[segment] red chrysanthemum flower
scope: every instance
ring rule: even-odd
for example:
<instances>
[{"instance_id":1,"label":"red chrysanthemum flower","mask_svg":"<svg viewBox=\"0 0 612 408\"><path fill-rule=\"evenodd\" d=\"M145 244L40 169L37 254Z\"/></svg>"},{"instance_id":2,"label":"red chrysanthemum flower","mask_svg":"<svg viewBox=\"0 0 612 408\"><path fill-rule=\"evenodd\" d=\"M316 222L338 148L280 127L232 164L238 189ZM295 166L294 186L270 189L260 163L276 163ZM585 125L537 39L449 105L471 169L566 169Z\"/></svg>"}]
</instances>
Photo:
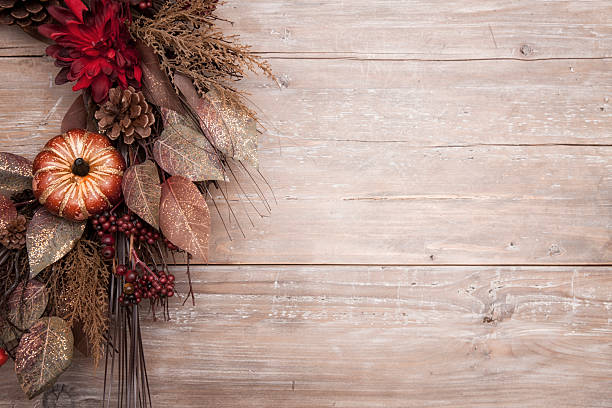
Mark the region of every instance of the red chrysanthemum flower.
<instances>
[{"instance_id":1,"label":"red chrysanthemum flower","mask_svg":"<svg viewBox=\"0 0 612 408\"><path fill-rule=\"evenodd\" d=\"M125 89L130 85L136 88L140 88L141 72L138 55L133 45L126 23L129 17L129 10L125 4L112 0L92 0L90 10L79 0L66 0L67 8L56 6L49 7L49 12L59 24L46 24L39 27L40 34L53 40L57 43L48 47L45 52L56 59L56 63L61 69L55 80L57 85L72 81L77 81L72 89L76 91L90 87L93 99L97 104L107 99L109 89L116 83Z\"/></svg>"}]
</instances>

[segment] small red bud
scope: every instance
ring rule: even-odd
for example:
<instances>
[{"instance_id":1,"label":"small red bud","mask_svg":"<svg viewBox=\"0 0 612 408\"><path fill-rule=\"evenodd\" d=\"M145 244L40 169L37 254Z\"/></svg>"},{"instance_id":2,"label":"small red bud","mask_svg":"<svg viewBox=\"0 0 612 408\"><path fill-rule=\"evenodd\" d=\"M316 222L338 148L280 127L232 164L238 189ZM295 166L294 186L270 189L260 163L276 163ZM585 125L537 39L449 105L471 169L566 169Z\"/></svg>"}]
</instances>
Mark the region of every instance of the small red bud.
<instances>
[{"instance_id":1,"label":"small red bud","mask_svg":"<svg viewBox=\"0 0 612 408\"><path fill-rule=\"evenodd\" d=\"M115 252L114 248L110 246L105 246L102 251L102 255L105 259L109 260L113 258L115 253Z\"/></svg>"},{"instance_id":2,"label":"small red bud","mask_svg":"<svg viewBox=\"0 0 612 408\"><path fill-rule=\"evenodd\" d=\"M9 357L5 350L1 348L0 349L0 367L6 363L8 361Z\"/></svg>"},{"instance_id":3,"label":"small red bud","mask_svg":"<svg viewBox=\"0 0 612 408\"><path fill-rule=\"evenodd\" d=\"M105 234L107 235L102 236L101 243L108 246L111 246L115 244L115 240L113 236L109 234Z\"/></svg>"},{"instance_id":4,"label":"small red bud","mask_svg":"<svg viewBox=\"0 0 612 408\"><path fill-rule=\"evenodd\" d=\"M135 281L138 277L135 271L133 270L128 270L125 276L125 278L126 282L131 283Z\"/></svg>"},{"instance_id":5,"label":"small red bud","mask_svg":"<svg viewBox=\"0 0 612 408\"><path fill-rule=\"evenodd\" d=\"M115 274L119 276L124 276L127 270L126 266L122 264L121 264L119 265L118 265L115 271Z\"/></svg>"}]
</instances>

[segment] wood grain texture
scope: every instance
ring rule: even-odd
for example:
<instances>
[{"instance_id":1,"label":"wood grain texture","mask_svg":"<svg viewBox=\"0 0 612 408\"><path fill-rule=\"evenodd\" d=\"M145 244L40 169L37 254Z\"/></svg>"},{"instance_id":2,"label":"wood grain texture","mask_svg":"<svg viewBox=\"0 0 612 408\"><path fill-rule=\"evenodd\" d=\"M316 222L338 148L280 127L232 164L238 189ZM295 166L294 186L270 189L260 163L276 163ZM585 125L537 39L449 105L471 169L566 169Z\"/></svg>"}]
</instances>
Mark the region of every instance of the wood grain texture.
<instances>
[{"instance_id":1,"label":"wood grain texture","mask_svg":"<svg viewBox=\"0 0 612 408\"><path fill-rule=\"evenodd\" d=\"M413 149L401 144L311 141L296 147L284 147L282 153L266 151L262 153L262 167L275 189L278 201L270 217L255 221L255 228L247 229L247 239L242 239L234 221L231 230L234 241L230 241L214 209L210 261L229 263L367 263L394 264L479 263L488 264L511 263L607 263L611 258L610 231L610 147L488 147ZM215 193L224 220L229 219L221 194ZM240 205L234 202L242 226L250 227ZM289 166L302 175L300 179L285 171Z\"/></svg>"},{"instance_id":2,"label":"wood grain texture","mask_svg":"<svg viewBox=\"0 0 612 408\"><path fill-rule=\"evenodd\" d=\"M612 126L612 61L587 61L583 60L522 62L512 61L440 62L389 61L299 60L290 59L272 62L282 84L282 90L262 77L251 78L241 82L241 88L251 93L250 99L261 112L268 131L268 137L262 147L292 145L311 139L318 140L381 142L401 142L413 147L489 145L612 144L609 130ZM10 146L18 153L33 157L41 144L58 130L62 117L76 97L69 85L55 86L53 80L56 70L50 59L9 57L0 59L0 90L4 98L0 102L0 143Z\"/></svg>"},{"instance_id":3,"label":"wood grain texture","mask_svg":"<svg viewBox=\"0 0 612 408\"><path fill-rule=\"evenodd\" d=\"M280 0L230 1L221 11L221 15L236 24L226 26L227 31L238 34L257 51L282 56L305 56L319 58L479 59L484 58L511 58L524 59L547 58L612 58L612 28L610 21L612 6L608 0L576 1L520 0L511 2L495 0L440 1L434 0L386 0L382 1L360 0L323 2ZM0 55L23 55L24 49L30 54L42 54L44 46L30 41L24 36L0 38Z\"/></svg>"},{"instance_id":4,"label":"wood grain texture","mask_svg":"<svg viewBox=\"0 0 612 408\"><path fill-rule=\"evenodd\" d=\"M493 407L547 408L612 407L612 228L612 106L612 5L609 1L387 0L327 1L250 0L228 2L220 12L236 24L226 27L271 60L281 87L257 77L239 83L262 114L267 131L260 141L261 171L273 187L276 200L271 215L261 219L245 200L247 195L262 212L264 207L252 185L244 193L232 182L226 190L247 238L243 238L226 205L218 206L234 240L225 235L221 219L210 201L213 224L210 261L219 264L253 264L198 267L193 272L196 307L174 305L171 322L146 320L143 333L156 406L201 407ZM32 158L47 139L57 134L62 117L75 97L68 86L53 86L55 70L42 45L16 30L0 27L0 148ZM0 407L99 407L102 371L95 373L87 360L82 357L45 398L26 402L8 365L0 369ZM220 191L211 191L216 202L222 201Z\"/></svg>"},{"instance_id":5,"label":"wood grain texture","mask_svg":"<svg viewBox=\"0 0 612 408\"><path fill-rule=\"evenodd\" d=\"M257 220L252 228L239 203L236 208L241 227L248 229L244 240L233 219L230 227L231 241L214 209L211 263L507 264L603 264L612 260L612 242L609 225L612 213L611 142L612 114L605 95L612 94L610 62L604 61L540 61L528 63L529 78L515 71L522 61L450 62L435 67L432 62L286 61L276 63L279 72L290 80L281 91L261 79L246 80L243 88L251 92L253 101L264 113L268 131L260 143L261 170L274 189L278 202L269 218ZM5 96L0 103L0 145L31 158L47 139L53 136L73 97L69 87L51 86L53 67L37 58L5 58L0 60L0 89ZM232 198L244 200L244 196L234 182L228 187ZM226 206L219 204L224 221L231 221ZM22 69L29 74L14 79L13 71ZM255 189L246 187L252 199L257 200ZM414 75L408 84L401 74ZM18 104L23 107L18 112L10 108ZM377 66L368 74L366 65Z\"/></svg>"},{"instance_id":6,"label":"wood grain texture","mask_svg":"<svg viewBox=\"0 0 612 408\"><path fill-rule=\"evenodd\" d=\"M314 57L442 59L509 58L527 59L540 58L599 58L612 56L612 28L610 21L612 6L609 1L544 1L522 0L509 2L496 0L441 1L433 0L386 0L382 1L360 0L318 2L282 0L258 0L231 4L225 11L227 18L235 22L235 31L258 50L282 55L309 54Z\"/></svg>"},{"instance_id":7,"label":"wood grain texture","mask_svg":"<svg viewBox=\"0 0 612 408\"><path fill-rule=\"evenodd\" d=\"M208 267L195 271L196 307L175 305L170 322L147 322L144 329L150 381L157 406L204 407L489 407L608 407L612 402L610 323L612 316L612 282L605 268L370 267ZM101 370L95 376L83 360L60 379L77 407L93 407L100 398ZM21 397L12 378L1 382L0 393L8 396L14 407L31 406ZM183 280L177 287L184 292L187 286ZM10 370L3 366L1 373L10 377Z\"/></svg>"}]
</instances>

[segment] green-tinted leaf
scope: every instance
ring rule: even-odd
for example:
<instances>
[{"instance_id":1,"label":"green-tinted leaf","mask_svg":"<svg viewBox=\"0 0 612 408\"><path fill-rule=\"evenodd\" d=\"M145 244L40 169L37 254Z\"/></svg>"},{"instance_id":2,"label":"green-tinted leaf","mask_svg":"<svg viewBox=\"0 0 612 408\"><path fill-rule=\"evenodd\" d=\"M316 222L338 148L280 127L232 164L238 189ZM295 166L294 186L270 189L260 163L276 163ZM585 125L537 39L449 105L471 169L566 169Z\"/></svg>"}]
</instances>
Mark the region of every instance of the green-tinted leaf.
<instances>
[{"instance_id":1,"label":"green-tinted leaf","mask_svg":"<svg viewBox=\"0 0 612 408\"><path fill-rule=\"evenodd\" d=\"M174 176L183 176L193 181L216 180L224 180L223 166L213 146L200 131L189 125L186 120L181 121L175 119L167 125L154 145L154 156L158 165L167 172Z\"/></svg>"},{"instance_id":2,"label":"green-tinted leaf","mask_svg":"<svg viewBox=\"0 0 612 408\"><path fill-rule=\"evenodd\" d=\"M58 377L70 366L73 354L73 334L65 321L57 317L46 317L37 321L26 334L22 337L16 352L15 369L19 382L25 394L31 399L53 386Z\"/></svg>"},{"instance_id":3,"label":"green-tinted leaf","mask_svg":"<svg viewBox=\"0 0 612 408\"><path fill-rule=\"evenodd\" d=\"M177 74L174 78L175 85L180 89L192 110L196 112L202 128L208 131L216 148L227 156L242 161L255 167L258 165L257 156L258 131L254 120L243 110L237 105L223 99L218 92L213 89L208 92L201 99L198 95L191 80L183 75Z\"/></svg>"},{"instance_id":4,"label":"green-tinted leaf","mask_svg":"<svg viewBox=\"0 0 612 408\"><path fill-rule=\"evenodd\" d=\"M76 222L52 215L44 207L37 210L29 224L26 235L26 243L28 252L30 267L30 277L32 278L45 268L60 259L72 249L76 243L81 237L85 229L86 221Z\"/></svg>"},{"instance_id":5,"label":"green-tinted leaf","mask_svg":"<svg viewBox=\"0 0 612 408\"><path fill-rule=\"evenodd\" d=\"M32 163L28 160L20 156L5 152L0 152L0 194L4 194L10 196L11 194L32 188Z\"/></svg>"},{"instance_id":6,"label":"green-tinted leaf","mask_svg":"<svg viewBox=\"0 0 612 408\"><path fill-rule=\"evenodd\" d=\"M48 300L48 293L45 285L34 278L27 282L24 289L24 284L20 283L17 287L11 294L8 301L9 309L9 313L8 317L12 324L23 331L28 330L43 314L46 308Z\"/></svg>"}]
</instances>

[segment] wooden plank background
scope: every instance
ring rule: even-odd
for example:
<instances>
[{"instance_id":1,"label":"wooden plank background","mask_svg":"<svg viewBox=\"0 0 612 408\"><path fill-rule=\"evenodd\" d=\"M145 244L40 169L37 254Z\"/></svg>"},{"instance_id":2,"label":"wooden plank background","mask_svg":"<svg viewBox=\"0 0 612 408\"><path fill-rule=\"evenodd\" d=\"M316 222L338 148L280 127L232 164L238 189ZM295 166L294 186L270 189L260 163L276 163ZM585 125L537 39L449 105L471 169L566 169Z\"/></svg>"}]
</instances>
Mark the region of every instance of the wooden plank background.
<instances>
[{"instance_id":1,"label":"wooden plank background","mask_svg":"<svg viewBox=\"0 0 612 408\"><path fill-rule=\"evenodd\" d=\"M247 196L234 186L228 189L247 237L242 237L235 220L230 223L231 240L215 214L211 266L198 266L194 275L196 307L174 305L171 322L146 320L145 337L151 384L157 406L204 407L612 407L612 154L612 4L608 1L448 1L366 0L315 2L276 0L227 1L221 13L236 24L226 27L269 59L279 76L280 88L256 76L241 83L263 115L267 130L260 142L260 167L277 197L270 216L262 218L246 207L255 222L252 227L240 206ZM46 140L57 133L62 116L74 97L68 86L52 86L55 67L44 55L44 47L13 28L0 27L0 149L33 157ZM8 364L0 370L0 407L59 406L99 406L101 373L81 357L46 397L30 403L23 398ZM246 193L257 202L254 189Z\"/></svg>"}]
</instances>

